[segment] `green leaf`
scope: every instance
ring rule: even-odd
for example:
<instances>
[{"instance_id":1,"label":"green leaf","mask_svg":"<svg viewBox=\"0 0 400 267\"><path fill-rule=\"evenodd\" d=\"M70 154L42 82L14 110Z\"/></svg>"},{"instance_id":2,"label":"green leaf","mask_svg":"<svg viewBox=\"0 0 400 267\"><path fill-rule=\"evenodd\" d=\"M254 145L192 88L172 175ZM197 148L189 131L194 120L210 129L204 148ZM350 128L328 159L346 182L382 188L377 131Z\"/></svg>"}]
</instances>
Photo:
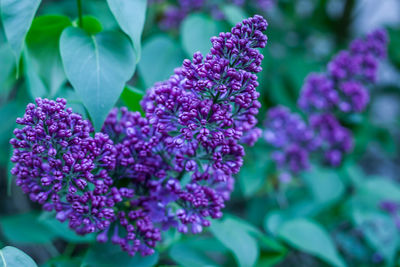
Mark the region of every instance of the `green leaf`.
<instances>
[{"instance_id":1,"label":"green leaf","mask_svg":"<svg viewBox=\"0 0 400 267\"><path fill-rule=\"evenodd\" d=\"M80 113L83 117L87 117L87 113L83 104L81 100L75 91L70 87L66 86L62 88L61 89L57 95L57 97L61 97L67 100L67 107L68 107L72 108L75 113Z\"/></svg>"},{"instance_id":2,"label":"green leaf","mask_svg":"<svg viewBox=\"0 0 400 267\"><path fill-rule=\"evenodd\" d=\"M101 32L103 29L103 27L100 21L95 17L90 15L82 16L83 28L89 35L94 35ZM74 24L74 26L78 27L79 21L79 19L76 19L73 24Z\"/></svg>"},{"instance_id":3,"label":"green leaf","mask_svg":"<svg viewBox=\"0 0 400 267\"><path fill-rule=\"evenodd\" d=\"M255 239L248 233L248 229L239 226L231 220L225 220L223 221L213 221L210 228L211 231L216 238L229 249L230 249L239 265L240 266L253 266L257 260L259 253L259 248Z\"/></svg>"},{"instance_id":4,"label":"green leaf","mask_svg":"<svg viewBox=\"0 0 400 267\"><path fill-rule=\"evenodd\" d=\"M171 247L169 251L169 256L177 263L181 266L186 267L191 267L216 266L218 265L211 260L205 255L199 251L189 246L185 243L177 243Z\"/></svg>"},{"instance_id":5,"label":"green leaf","mask_svg":"<svg viewBox=\"0 0 400 267\"><path fill-rule=\"evenodd\" d=\"M249 154L245 159L245 163L239 174L239 183L244 195L244 196L248 197L257 192L262 186L265 182L267 178L267 170L271 163L267 157L268 155L266 152L261 155L254 155Z\"/></svg>"},{"instance_id":6,"label":"green leaf","mask_svg":"<svg viewBox=\"0 0 400 267\"><path fill-rule=\"evenodd\" d=\"M142 77L146 87L148 88L154 85L157 81L162 81L168 78L173 74L173 70L181 65L184 59L184 55L179 46L171 38L166 35L156 35L145 42L143 46L142 56L142 60L139 62L138 66L141 77Z\"/></svg>"},{"instance_id":7,"label":"green leaf","mask_svg":"<svg viewBox=\"0 0 400 267\"><path fill-rule=\"evenodd\" d=\"M308 186L315 201L321 203L327 204L331 204L339 200L344 193L344 185L339 176L337 172L336 172L331 169L326 169L314 167L310 170L302 174L302 177L305 181Z\"/></svg>"},{"instance_id":8,"label":"green leaf","mask_svg":"<svg viewBox=\"0 0 400 267\"><path fill-rule=\"evenodd\" d=\"M11 86L9 86L8 82L10 79L11 74L12 74L15 67L15 59L13 55L13 53L9 45L7 44L2 44L0 47L0 63L1 61L0 68L0 89L1 93L2 93L7 90L7 94L10 88L11 90Z\"/></svg>"},{"instance_id":9,"label":"green leaf","mask_svg":"<svg viewBox=\"0 0 400 267\"><path fill-rule=\"evenodd\" d=\"M124 103L129 109L130 110L134 111L138 111L142 113L144 115L143 111L141 107L140 102L142 100L144 93L144 91L140 89L132 87L128 85L127 85L124 90L121 96L121 98Z\"/></svg>"},{"instance_id":10,"label":"green leaf","mask_svg":"<svg viewBox=\"0 0 400 267\"><path fill-rule=\"evenodd\" d=\"M273 235L277 235L279 230L280 226L287 222L297 218L310 217L317 215L320 211L327 207L325 205L311 200L305 199L307 200L300 200L296 203L291 205L289 208L282 210L273 210L269 212L265 218L264 225L265 230Z\"/></svg>"},{"instance_id":11,"label":"green leaf","mask_svg":"<svg viewBox=\"0 0 400 267\"><path fill-rule=\"evenodd\" d=\"M35 14L40 4L41 0L1 0L0 3L1 15L4 29L6 37L15 55L17 64L18 65L19 60L25 38L28 31L30 27Z\"/></svg>"},{"instance_id":12,"label":"green leaf","mask_svg":"<svg viewBox=\"0 0 400 267\"><path fill-rule=\"evenodd\" d=\"M9 241L21 244L34 243L40 244L49 243L55 238L55 236L52 231L49 230L49 228L40 223L38 219L38 214L31 212L27 213L7 216L2 216L0 219L0 224L4 235Z\"/></svg>"},{"instance_id":13,"label":"green leaf","mask_svg":"<svg viewBox=\"0 0 400 267\"><path fill-rule=\"evenodd\" d=\"M319 225L317 223L307 219L296 219L285 223L280 227L279 232L279 236L284 240L294 247L304 252L315 256L335 266L345 266L345 263L336 250L333 242L327 232Z\"/></svg>"},{"instance_id":14,"label":"green leaf","mask_svg":"<svg viewBox=\"0 0 400 267\"><path fill-rule=\"evenodd\" d=\"M368 196L376 198L379 201L386 200L390 200L399 202L400 200L400 186L396 183L384 177L374 177L367 180L360 189L360 193L364 193L370 195Z\"/></svg>"},{"instance_id":15,"label":"green leaf","mask_svg":"<svg viewBox=\"0 0 400 267\"><path fill-rule=\"evenodd\" d=\"M30 56L28 55L28 51L25 50L23 54L24 73L26 80L26 85L28 89L29 94L32 99L34 99L38 97L48 97L49 95L49 91L41 78L38 73L34 66Z\"/></svg>"},{"instance_id":16,"label":"green leaf","mask_svg":"<svg viewBox=\"0 0 400 267\"><path fill-rule=\"evenodd\" d=\"M63 255L58 257L52 258L45 263L46 264L41 265L41 267L74 267L81 266L81 263L82 259L80 258L73 258L66 256Z\"/></svg>"},{"instance_id":17,"label":"green leaf","mask_svg":"<svg viewBox=\"0 0 400 267\"><path fill-rule=\"evenodd\" d=\"M209 17L201 14L193 14L186 17L184 21L182 22L180 31L182 38L182 45L184 49L188 56L192 56L194 52L200 51L204 56L208 53L211 47L211 43L210 39L218 34L218 28L216 22Z\"/></svg>"},{"instance_id":18,"label":"green leaf","mask_svg":"<svg viewBox=\"0 0 400 267\"><path fill-rule=\"evenodd\" d=\"M82 100L90 115L96 131L100 130L107 115L115 104L124 88L126 81L133 75L135 68L134 60L135 56L131 44L124 34L116 32L103 32L93 36L89 36L86 32L81 29L70 27L62 32L60 43L60 48L62 59L67 77Z\"/></svg>"},{"instance_id":19,"label":"green leaf","mask_svg":"<svg viewBox=\"0 0 400 267\"><path fill-rule=\"evenodd\" d=\"M35 263L31 257L30 257L25 253L17 248L9 246L6 246L0 250L0 267L16 267L20 266L27 267L37 267L36 263Z\"/></svg>"},{"instance_id":20,"label":"green leaf","mask_svg":"<svg viewBox=\"0 0 400 267\"><path fill-rule=\"evenodd\" d=\"M122 251L120 247L116 245L109 243L103 244L99 243L95 243L88 251L85 256L82 264L91 267L98 267L121 266L131 266L150 267L155 265L158 261L159 256L157 252L149 256L144 257L140 256L140 253L136 253L134 257L130 256L127 252Z\"/></svg>"},{"instance_id":21,"label":"green leaf","mask_svg":"<svg viewBox=\"0 0 400 267\"><path fill-rule=\"evenodd\" d=\"M222 5L222 7L221 9L226 18L226 20L232 25L230 26L234 26L238 23L249 17L243 9L236 5L228 4L226 5Z\"/></svg>"},{"instance_id":22,"label":"green leaf","mask_svg":"<svg viewBox=\"0 0 400 267\"><path fill-rule=\"evenodd\" d=\"M59 48L59 41L62 31L72 23L69 18L65 16L53 15L46 15L35 18L29 31L26 38L27 54L25 60L27 67L26 73L28 80L28 86L31 93L34 98L40 96L54 96L66 79L61 59ZM43 86L49 90L46 95L34 93L37 91L38 83L42 83Z\"/></svg>"},{"instance_id":23,"label":"green leaf","mask_svg":"<svg viewBox=\"0 0 400 267\"><path fill-rule=\"evenodd\" d=\"M389 266L393 266L397 250L400 244L400 240L396 226L393 219L389 216L385 214L374 211L365 211L358 209L354 209L352 214L354 222L363 233L368 243L373 249L378 251L385 258L389 265Z\"/></svg>"},{"instance_id":24,"label":"green leaf","mask_svg":"<svg viewBox=\"0 0 400 267\"><path fill-rule=\"evenodd\" d=\"M77 235L74 231L70 229L67 222L61 222L57 220L53 214L47 212L40 216L39 221L42 225L46 226L52 233L58 237L60 237L69 242L76 243L86 243L91 242L95 240L95 235L93 234L88 234L83 236L79 235Z\"/></svg>"},{"instance_id":25,"label":"green leaf","mask_svg":"<svg viewBox=\"0 0 400 267\"><path fill-rule=\"evenodd\" d=\"M133 43L136 52L137 58L137 63L140 59L141 55L141 37L145 21L146 14L147 0L107 0L110 9L117 21L122 30L130 37Z\"/></svg>"},{"instance_id":26,"label":"green leaf","mask_svg":"<svg viewBox=\"0 0 400 267\"><path fill-rule=\"evenodd\" d=\"M8 159L9 159L7 163L7 195L10 196L11 196L12 182L14 177L11 173L11 171L13 167L13 162L11 162L11 157L12 157L14 152L14 148L10 145L9 146L8 155Z\"/></svg>"}]
</instances>

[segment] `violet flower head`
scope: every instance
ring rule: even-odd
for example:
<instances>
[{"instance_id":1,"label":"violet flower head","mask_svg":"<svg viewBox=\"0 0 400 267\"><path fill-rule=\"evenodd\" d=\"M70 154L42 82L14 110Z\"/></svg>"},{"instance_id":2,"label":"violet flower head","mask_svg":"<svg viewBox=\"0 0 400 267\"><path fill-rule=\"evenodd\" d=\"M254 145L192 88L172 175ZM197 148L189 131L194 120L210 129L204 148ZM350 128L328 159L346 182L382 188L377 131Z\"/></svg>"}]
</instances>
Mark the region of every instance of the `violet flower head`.
<instances>
[{"instance_id":1,"label":"violet flower head","mask_svg":"<svg viewBox=\"0 0 400 267\"><path fill-rule=\"evenodd\" d=\"M303 119L297 114L291 113L289 109L282 106L269 109L265 123L264 138L268 144L275 148L272 157L279 168L295 174L309 167L309 153L317 148L318 145L315 141L313 132Z\"/></svg>"},{"instance_id":2,"label":"violet flower head","mask_svg":"<svg viewBox=\"0 0 400 267\"><path fill-rule=\"evenodd\" d=\"M15 164L12 173L17 177L16 182L31 199L43 205L44 210L56 212L57 219L68 222L70 227L80 234L96 232L98 243L110 240L132 255L139 254L150 255L161 238L161 232L173 226L182 232L199 233L210 224L210 218L220 218L226 201L230 198L234 182L232 175L238 172L243 163L244 151L243 144L253 145L261 133L255 126L257 122L256 117L260 104L257 99L260 94L255 90L258 85L256 73L260 71L263 57L257 49L265 46L267 39L263 33L268 23L260 16L255 16L240 23L229 32L212 38L211 52L204 57L196 52L192 61L187 59L169 80L157 84L149 90L141 103L147 117L143 117L137 112L131 112L124 108L112 110L106 120L100 133L94 133L90 122L66 107L65 99L50 100L37 98L36 105L29 103L24 116L16 121L25 127L14 131L15 137L10 142L14 148L12 160Z\"/></svg>"},{"instance_id":3,"label":"violet flower head","mask_svg":"<svg viewBox=\"0 0 400 267\"><path fill-rule=\"evenodd\" d=\"M316 133L318 142L320 143L320 148L323 152L327 164L334 166L338 166L342 162L343 155L351 151L353 147L353 140L351 132L346 128L342 126L336 118L331 114L318 114L310 116L310 125Z\"/></svg>"},{"instance_id":4,"label":"violet flower head","mask_svg":"<svg viewBox=\"0 0 400 267\"><path fill-rule=\"evenodd\" d=\"M193 176L196 180L205 180L215 175L215 179L220 179L219 171L228 176L238 172L243 162L244 151L239 142L243 135L254 128L257 122L255 117L261 104L257 100L259 94L256 90L258 83L255 73L262 71L260 66L263 56L255 49L266 45L267 38L262 32L268 27L266 22L260 15L245 20L232 29L231 33L222 33L217 37L211 38L212 44L211 52L205 58L198 52L194 54L192 61L185 60L182 67L176 70L174 74L168 81L156 84L149 92L142 102L142 106L150 123L164 136L168 151L177 155L174 160L175 171L182 172L186 167L194 171ZM204 157L200 155L210 154L212 157Z\"/></svg>"},{"instance_id":5,"label":"violet flower head","mask_svg":"<svg viewBox=\"0 0 400 267\"><path fill-rule=\"evenodd\" d=\"M338 111L346 113L351 113L362 112L368 104L369 100L368 86L376 81L379 60L383 59L386 55L387 35L384 30L377 30L367 35L365 38L357 39L352 42L348 50L339 52L331 61L328 65L326 73L316 74L311 74L307 77L300 95L298 103L300 108L306 112L311 113L315 113L334 112Z\"/></svg>"},{"instance_id":6,"label":"violet flower head","mask_svg":"<svg viewBox=\"0 0 400 267\"><path fill-rule=\"evenodd\" d=\"M92 127L90 123L79 115L66 108L66 102L63 98L56 101L37 98L36 105L28 104L24 117L17 119L17 123L25 127L13 130L15 137L10 142L15 149L11 161L15 163L11 173L17 177L16 182L26 194L30 195L31 200L43 205L44 210L55 210L60 221L69 220L70 227L80 234L101 230L108 226L115 215L112 207L119 201L113 197L119 192L112 188L113 182L108 172L115 168L116 160L116 151L112 141L104 134L98 133L91 137Z\"/></svg>"},{"instance_id":7,"label":"violet flower head","mask_svg":"<svg viewBox=\"0 0 400 267\"><path fill-rule=\"evenodd\" d=\"M253 144L261 133L254 129L257 122L256 117L260 104L257 100L259 93L255 90L258 85L256 73L260 71L262 56L257 49L266 45L267 37L262 33L266 28L268 23L260 16L255 16L240 23L227 33L222 33L217 37L211 38L212 45L211 52L205 56L198 52L194 54L193 59L184 61L182 65L169 80L157 84L149 90L142 102L143 109L149 122L161 136L163 147L160 151L164 151L170 163L170 168L167 172L167 183L170 188L169 192L158 193L159 196L168 195L168 199L174 199L182 208L175 212L169 210L167 214L178 219L178 229L183 232L190 230L196 233L209 224L207 217L218 218L222 216L221 210L233 187L222 186L232 179L232 175L238 172L243 163L244 149L241 144ZM185 176L188 181L184 187L179 183ZM160 201L168 209L169 201Z\"/></svg>"}]
</instances>

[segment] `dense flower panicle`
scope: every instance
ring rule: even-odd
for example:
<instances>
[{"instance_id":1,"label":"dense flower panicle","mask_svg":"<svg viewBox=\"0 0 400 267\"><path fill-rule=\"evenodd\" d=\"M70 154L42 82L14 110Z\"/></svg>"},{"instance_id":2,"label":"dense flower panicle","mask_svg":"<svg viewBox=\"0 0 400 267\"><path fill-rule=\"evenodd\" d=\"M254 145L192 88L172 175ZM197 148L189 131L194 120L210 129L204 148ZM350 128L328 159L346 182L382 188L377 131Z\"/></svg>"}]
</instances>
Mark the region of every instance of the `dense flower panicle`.
<instances>
[{"instance_id":1,"label":"dense flower panicle","mask_svg":"<svg viewBox=\"0 0 400 267\"><path fill-rule=\"evenodd\" d=\"M110 113L103 124L102 132L108 135L115 143L115 147L117 151L117 167L118 177L134 179L136 183L148 180L154 175L161 178L165 176L165 163L160 155L155 154L153 150L159 150L161 145L161 137L149 123L147 119L143 118L139 112L130 112L124 107L120 109L114 108Z\"/></svg>"},{"instance_id":2,"label":"dense flower panicle","mask_svg":"<svg viewBox=\"0 0 400 267\"><path fill-rule=\"evenodd\" d=\"M81 234L97 231L105 228L115 216L112 208L118 200L114 196L119 193L119 189L112 189L113 182L108 172L114 168L116 163L115 159L116 151L111 140L104 134L98 133L91 137L92 127L90 123L79 115L66 108L66 102L63 98L56 101L38 98L35 105L29 103L23 118L18 118L17 123L25 127L14 130L15 137L10 142L15 149L11 160L15 165L11 172L17 177L16 182L32 200L43 205L46 210L56 210L58 219L63 220L69 219L70 227Z\"/></svg>"},{"instance_id":3,"label":"dense flower panicle","mask_svg":"<svg viewBox=\"0 0 400 267\"><path fill-rule=\"evenodd\" d=\"M265 122L264 138L268 144L275 148L272 157L277 164L279 168L292 173L297 173L308 168L309 164L309 153L318 147L314 133L302 118L297 114L291 113L289 109L283 106L279 106L269 110Z\"/></svg>"},{"instance_id":4,"label":"dense flower panicle","mask_svg":"<svg viewBox=\"0 0 400 267\"><path fill-rule=\"evenodd\" d=\"M150 123L164 136L168 151L177 155L174 160L175 170L180 173L184 168L188 171L193 171L193 180L204 180L214 176L220 177L219 172L230 175L238 172L243 162L244 150L239 143L242 136L253 128L257 122L255 117L261 104L257 100L259 93L255 90L258 85L256 73L262 70L260 66L263 56L255 49L266 45L267 37L262 33L267 27L266 21L259 15L244 21L233 28L231 33L222 33L217 37L211 38L212 44L211 52L205 58L198 52L194 54L192 61L185 60L182 67L176 70L174 74L168 81L156 84L142 101L142 106ZM254 140L243 140L254 144Z\"/></svg>"},{"instance_id":5,"label":"dense flower panicle","mask_svg":"<svg viewBox=\"0 0 400 267\"><path fill-rule=\"evenodd\" d=\"M198 233L210 224L210 218L220 218L224 207L233 189L233 174L238 173L243 163L244 149L242 144L253 145L261 134L260 130L254 127L257 122L255 117L260 106L256 89L258 85L256 74L261 70L262 55L255 49L265 46L267 39L263 32L268 25L260 15L245 20L232 29L232 33L223 33L212 39L213 46L210 53L205 58L199 53L195 54L192 61L186 59L183 64L168 81L156 84L143 99L142 105L147 117L143 117L137 112L131 112L124 108L112 110L106 120L100 133L94 133L91 123L67 108L65 99L55 101L37 98L36 105L29 103L24 116L16 121L25 127L14 131L15 137L10 141L14 148L12 160L15 164L12 173L17 177L16 182L32 200L42 204L46 211L55 211L58 220L65 221L79 234L98 232L97 239L101 243L110 240L132 255L138 252L144 255L152 254L156 245L161 239L161 232L173 226L182 232Z\"/></svg>"},{"instance_id":6,"label":"dense flower panicle","mask_svg":"<svg viewBox=\"0 0 400 267\"><path fill-rule=\"evenodd\" d=\"M368 35L364 38L356 39L350 46L349 50L339 52L328 65L328 72L319 74L312 73L307 77L300 95L298 103L303 110L310 113L321 112L334 112L338 111L346 113L363 112L369 101L369 95L367 89L368 85L375 82L378 68L378 62L386 56L387 35L384 30L376 30Z\"/></svg>"},{"instance_id":7,"label":"dense flower panicle","mask_svg":"<svg viewBox=\"0 0 400 267\"><path fill-rule=\"evenodd\" d=\"M185 232L189 230L196 233L209 224L207 217L218 218L233 186L222 186L227 183L232 184L232 175L238 172L243 163L244 149L241 144L253 145L261 132L253 128L257 122L256 117L260 104L257 100L259 93L255 90L258 85L256 73L261 70L262 55L255 49L266 46L267 37L261 32L266 29L267 23L262 17L256 16L240 23L229 33L222 33L217 37L211 38L212 45L211 52L204 57L201 53L195 53L192 60L185 60L182 65L169 80L157 84L150 89L142 101L142 107L150 124L160 133L163 146L157 153L164 151L169 155L171 167L166 180L172 191L157 195L169 195L168 199L175 199L182 208L178 211L168 210L168 201L162 201L170 219L178 218L178 230ZM176 182L175 178L186 172L190 182L183 186Z\"/></svg>"},{"instance_id":8,"label":"dense flower panicle","mask_svg":"<svg viewBox=\"0 0 400 267\"><path fill-rule=\"evenodd\" d=\"M310 117L310 125L315 132L317 137L318 143L320 143L321 149L323 151L326 162L330 165L334 166L338 166L342 161L343 155L351 151L353 147L353 140L351 132L340 124L336 117L331 114L315 114Z\"/></svg>"}]
</instances>

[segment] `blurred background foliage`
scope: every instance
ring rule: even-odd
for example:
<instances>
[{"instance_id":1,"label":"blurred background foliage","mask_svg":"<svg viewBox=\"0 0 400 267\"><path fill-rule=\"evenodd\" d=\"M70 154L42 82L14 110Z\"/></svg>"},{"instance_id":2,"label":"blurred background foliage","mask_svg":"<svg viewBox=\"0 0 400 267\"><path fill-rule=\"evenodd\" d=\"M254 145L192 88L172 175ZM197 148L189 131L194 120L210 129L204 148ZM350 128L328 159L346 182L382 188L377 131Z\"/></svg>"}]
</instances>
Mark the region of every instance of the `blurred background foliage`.
<instances>
[{"instance_id":1,"label":"blurred background foliage","mask_svg":"<svg viewBox=\"0 0 400 267\"><path fill-rule=\"evenodd\" d=\"M3 24L0 31L0 157L0 247L14 246L23 250L42 266L314 266L400 266L400 234L397 220L379 208L379 203L388 200L400 202L399 154L400 90L400 2L395 0L274 0L265 8L255 5L255 1L246 1L240 8L231 1L212 1L220 15L205 6L189 12L176 27L163 27L164 13L172 6L178 6L176 1L152 1L148 3L141 45L136 29L140 23L140 14L132 13L129 21L117 22L105 0L82 0L85 30L93 35L113 30L122 35L122 30L129 35L134 45L134 53L137 64L134 76L130 77L116 105L126 105L132 110L140 110L139 102L145 90L158 81L167 79L176 67L198 50L204 53L211 47L209 39L221 31L228 31L230 27L246 17L256 14L264 15L269 23L267 34L270 42L262 52L264 56L263 69L259 76L262 110L258 116L261 126L267 109L280 103L297 112L296 102L305 77L311 72L323 70L332 56L347 46L352 39L378 27L387 27L390 40L388 58L381 66L378 84L371 92L371 101L366 112L354 118L349 123L357 141L354 151L337 169L314 166L307 172L287 183L280 182L274 165L270 160L270 148L261 140L252 148L246 148L245 164L237 177L235 190L222 220L213 222L209 230L200 235L183 236L174 231L167 232L155 255L144 258L137 256L132 258L120 251L118 247L95 243L93 236L79 237L54 218L42 213L37 205L31 202L11 180L9 169L10 146L8 142L16 125L15 118L23 114L26 104L39 96L52 98L65 97L76 112L93 116L90 108L88 114L71 85L80 81L67 81L60 54L59 43L61 33L66 27L77 23L78 12L75 0L42 0L22 47L22 56L16 59L5 37ZM21 253L15 250L4 248L2 253ZM106 69L118 66L110 64Z\"/></svg>"}]
</instances>

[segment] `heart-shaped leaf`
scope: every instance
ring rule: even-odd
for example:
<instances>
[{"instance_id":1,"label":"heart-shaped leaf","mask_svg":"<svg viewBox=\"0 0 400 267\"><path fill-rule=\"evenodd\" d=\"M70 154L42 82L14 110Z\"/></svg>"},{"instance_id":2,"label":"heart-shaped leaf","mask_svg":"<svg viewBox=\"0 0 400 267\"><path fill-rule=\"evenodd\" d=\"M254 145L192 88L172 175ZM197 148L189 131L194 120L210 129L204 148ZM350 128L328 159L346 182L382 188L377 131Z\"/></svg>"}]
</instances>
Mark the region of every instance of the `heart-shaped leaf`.
<instances>
[{"instance_id":1,"label":"heart-shaped leaf","mask_svg":"<svg viewBox=\"0 0 400 267\"><path fill-rule=\"evenodd\" d=\"M14 247L8 246L7 246L0 250L0 266L3 267L23 266L26 267L37 267L36 263L27 254L20 250Z\"/></svg>"},{"instance_id":2,"label":"heart-shaped leaf","mask_svg":"<svg viewBox=\"0 0 400 267\"><path fill-rule=\"evenodd\" d=\"M28 82L29 89L33 97L54 96L66 79L59 50L59 41L62 31L72 23L69 18L65 16L53 15L46 15L35 18L26 38L27 50L25 61L27 68L26 74ZM39 79L46 88L45 95L34 93L38 91L37 79Z\"/></svg>"},{"instance_id":3,"label":"heart-shaped leaf","mask_svg":"<svg viewBox=\"0 0 400 267\"><path fill-rule=\"evenodd\" d=\"M244 10L240 7L236 5L231 4L227 4L222 6L221 10L225 16L227 21L232 25L230 26L235 26L235 25L248 17L248 16Z\"/></svg>"},{"instance_id":4,"label":"heart-shaped leaf","mask_svg":"<svg viewBox=\"0 0 400 267\"><path fill-rule=\"evenodd\" d=\"M237 223L231 219L227 219L223 221L213 221L210 229L214 236L226 247L231 250L237 261L239 266L243 267L252 266L255 264L259 255L259 248L255 239L248 231L249 230L247 227Z\"/></svg>"},{"instance_id":5,"label":"heart-shaped leaf","mask_svg":"<svg viewBox=\"0 0 400 267\"><path fill-rule=\"evenodd\" d=\"M334 266L340 267L345 266L345 262L343 260L339 255L335 248L332 240L326 231L320 226L316 223L310 220L306 219L295 219L285 223L280 227L279 232L279 236L291 245L296 248L302 251L310 254L320 258L330 263Z\"/></svg>"},{"instance_id":6,"label":"heart-shaped leaf","mask_svg":"<svg viewBox=\"0 0 400 267\"><path fill-rule=\"evenodd\" d=\"M196 52L199 51L204 55L208 53L211 47L211 43L210 38L218 34L218 27L215 21L209 17L201 14L194 14L187 17L182 23L180 31L182 38L182 43L183 47L188 55L191 56Z\"/></svg>"},{"instance_id":7,"label":"heart-shaped leaf","mask_svg":"<svg viewBox=\"0 0 400 267\"><path fill-rule=\"evenodd\" d=\"M184 58L184 54L179 46L174 40L169 37L165 35L158 35L149 39L144 43L143 48L143 59L139 62L138 66L140 74L144 81L146 87L151 87L156 82L164 80L168 78L173 74L173 70L181 65Z\"/></svg>"},{"instance_id":8,"label":"heart-shaped leaf","mask_svg":"<svg viewBox=\"0 0 400 267\"><path fill-rule=\"evenodd\" d=\"M1 229L2 229L5 236L8 240L17 243L25 244L32 243L49 243L55 238L55 234L46 226L41 223L38 218L39 218L38 214L31 212L30 213L18 214L16 215L2 216L0 220Z\"/></svg>"},{"instance_id":9,"label":"heart-shaped leaf","mask_svg":"<svg viewBox=\"0 0 400 267\"><path fill-rule=\"evenodd\" d=\"M82 100L90 115L96 131L100 130L105 119L109 112L115 104L124 88L126 81L133 75L135 68L135 56L130 41L123 33L115 32L102 32L93 36L88 35L84 30L76 28L69 27L62 33L60 41L60 47L61 55L67 77Z\"/></svg>"},{"instance_id":10,"label":"heart-shaped leaf","mask_svg":"<svg viewBox=\"0 0 400 267\"><path fill-rule=\"evenodd\" d=\"M83 265L91 267L125 266L133 266L150 267L155 265L158 261L159 256L157 252L151 255L143 257L138 253L132 257L128 253L124 251L117 245L110 243L100 244L102 243L96 243L90 247L83 260Z\"/></svg>"},{"instance_id":11,"label":"heart-shaped leaf","mask_svg":"<svg viewBox=\"0 0 400 267\"><path fill-rule=\"evenodd\" d=\"M42 0L1 0L0 3L1 15L6 36L7 39L16 57L17 66L18 65L19 60L22 49L23 43L25 39L27 33L30 27L35 14Z\"/></svg>"},{"instance_id":12,"label":"heart-shaped leaf","mask_svg":"<svg viewBox=\"0 0 400 267\"><path fill-rule=\"evenodd\" d=\"M130 37L133 43L136 53L137 57L137 61L139 61L141 52L141 37L144 25L146 13L147 0L107 0L110 9L117 21L122 30Z\"/></svg>"}]
</instances>

